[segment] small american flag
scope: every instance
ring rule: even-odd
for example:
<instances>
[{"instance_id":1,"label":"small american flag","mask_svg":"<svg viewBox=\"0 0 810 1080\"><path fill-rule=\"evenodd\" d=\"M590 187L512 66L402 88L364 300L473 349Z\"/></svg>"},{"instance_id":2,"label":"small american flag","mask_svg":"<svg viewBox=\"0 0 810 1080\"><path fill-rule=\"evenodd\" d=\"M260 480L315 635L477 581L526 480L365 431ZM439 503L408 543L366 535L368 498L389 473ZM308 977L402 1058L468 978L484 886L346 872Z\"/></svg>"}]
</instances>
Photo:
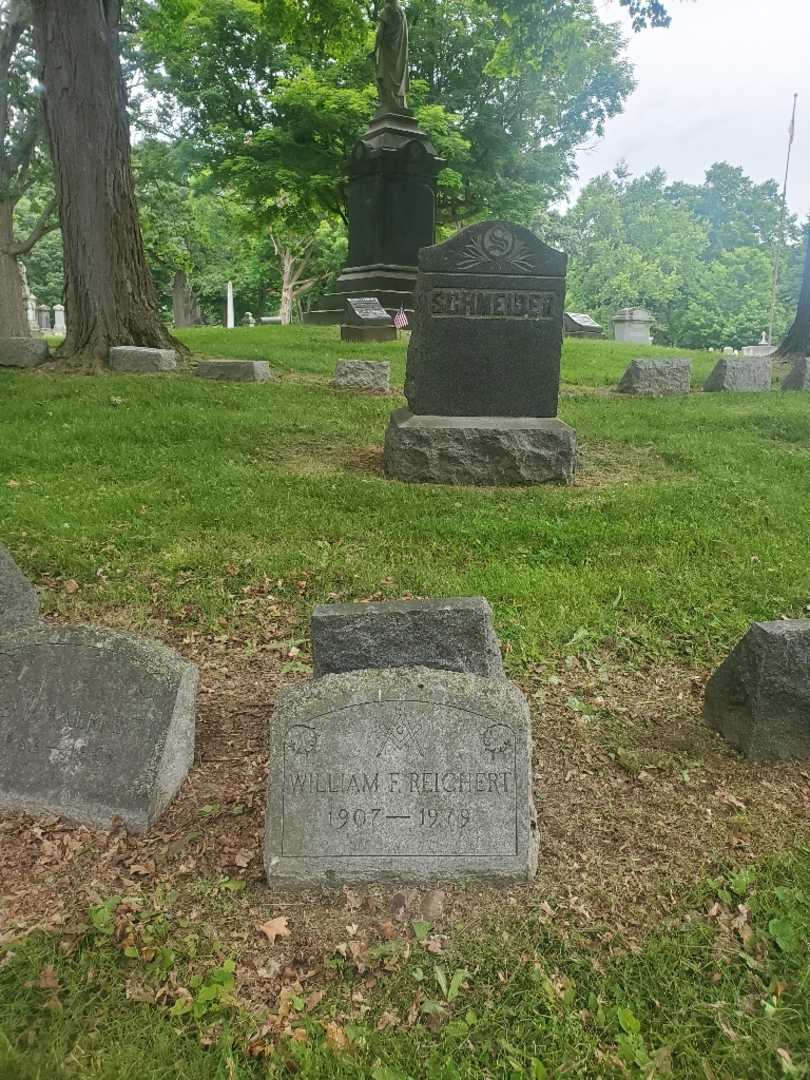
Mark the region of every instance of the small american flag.
<instances>
[{"instance_id":1,"label":"small american flag","mask_svg":"<svg viewBox=\"0 0 810 1080\"><path fill-rule=\"evenodd\" d=\"M393 321L396 328L400 330L409 329L409 324L407 316L404 310L404 306L401 306L400 310L396 314Z\"/></svg>"}]
</instances>

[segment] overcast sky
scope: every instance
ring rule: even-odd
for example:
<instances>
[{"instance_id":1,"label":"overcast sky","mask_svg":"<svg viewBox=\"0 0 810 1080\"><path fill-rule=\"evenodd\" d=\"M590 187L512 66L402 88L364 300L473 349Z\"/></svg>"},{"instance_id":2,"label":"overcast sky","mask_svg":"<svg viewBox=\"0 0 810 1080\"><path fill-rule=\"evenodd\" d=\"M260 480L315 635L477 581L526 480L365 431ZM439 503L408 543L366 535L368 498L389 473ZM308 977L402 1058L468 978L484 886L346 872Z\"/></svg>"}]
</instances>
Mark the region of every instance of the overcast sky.
<instances>
[{"instance_id":1,"label":"overcast sky","mask_svg":"<svg viewBox=\"0 0 810 1080\"><path fill-rule=\"evenodd\" d=\"M604 18L624 24L630 40L628 54L635 69L637 88L626 104L624 113L607 123L604 139L592 141L579 155L580 184L625 159L635 175L660 164L671 179L700 182L708 165L722 159L740 167L756 180L782 179L793 92L799 93L798 114L788 193L788 206L803 217L810 211L810 0L671 0L672 25L667 29L648 30L634 35L617 0L596 0Z\"/></svg>"}]
</instances>

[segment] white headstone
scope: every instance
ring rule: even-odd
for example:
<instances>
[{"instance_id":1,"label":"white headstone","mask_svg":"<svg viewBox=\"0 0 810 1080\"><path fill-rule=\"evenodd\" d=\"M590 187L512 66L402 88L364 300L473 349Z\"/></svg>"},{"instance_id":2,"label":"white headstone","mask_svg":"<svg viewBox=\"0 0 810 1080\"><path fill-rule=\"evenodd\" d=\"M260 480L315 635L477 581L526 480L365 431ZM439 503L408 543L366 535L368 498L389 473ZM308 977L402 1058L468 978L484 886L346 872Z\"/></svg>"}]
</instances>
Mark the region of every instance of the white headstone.
<instances>
[{"instance_id":1,"label":"white headstone","mask_svg":"<svg viewBox=\"0 0 810 1080\"><path fill-rule=\"evenodd\" d=\"M233 286L230 280L227 284L226 297L227 295L226 310L226 324L227 328L234 328L235 324L234 313L234 309Z\"/></svg>"},{"instance_id":2,"label":"white headstone","mask_svg":"<svg viewBox=\"0 0 810 1080\"><path fill-rule=\"evenodd\" d=\"M65 311L64 305L58 304L54 306L54 322L53 327L54 333L66 334L66 326L64 313Z\"/></svg>"}]
</instances>

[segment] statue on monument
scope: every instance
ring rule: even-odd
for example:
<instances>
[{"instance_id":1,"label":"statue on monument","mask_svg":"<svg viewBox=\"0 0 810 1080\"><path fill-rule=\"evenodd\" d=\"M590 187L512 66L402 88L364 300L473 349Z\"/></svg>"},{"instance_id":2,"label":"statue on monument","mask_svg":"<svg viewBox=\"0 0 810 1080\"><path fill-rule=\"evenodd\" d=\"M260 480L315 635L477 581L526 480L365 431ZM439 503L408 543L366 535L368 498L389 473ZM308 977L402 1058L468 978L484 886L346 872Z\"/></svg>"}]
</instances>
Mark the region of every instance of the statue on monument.
<instances>
[{"instance_id":1,"label":"statue on monument","mask_svg":"<svg viewBox=\"0 0 810 1080\"><path fill-rule=\"evenodd\" d=\"M408 61L408 28L406 14L398 0L385 0L378 27L374 57L381 110L387 112L402 113L407 110L406 96L409 88Z\"/></svg>"}]
</instances>

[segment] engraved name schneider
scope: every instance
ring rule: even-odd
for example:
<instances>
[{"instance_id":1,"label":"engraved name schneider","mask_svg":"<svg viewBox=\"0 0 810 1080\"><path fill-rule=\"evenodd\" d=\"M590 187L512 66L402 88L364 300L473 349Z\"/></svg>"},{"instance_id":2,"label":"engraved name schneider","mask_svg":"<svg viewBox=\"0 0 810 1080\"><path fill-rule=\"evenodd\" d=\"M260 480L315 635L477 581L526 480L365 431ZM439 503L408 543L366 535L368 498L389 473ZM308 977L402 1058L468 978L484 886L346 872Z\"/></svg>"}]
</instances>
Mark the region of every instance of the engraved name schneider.
<instances>
[{"instance_id":1,"label":"engraved name schneider","mask_svg":"<svg viewBox=\"0 0 810 1080\"><path fill-rule=\"evenodd\" d=\"M463 288L434 288L430 295L430 310L434 318L464 317L533 320L553 319L557 300L556 293L544 291L508 290Z\"/></svg>"}]
</instances>

